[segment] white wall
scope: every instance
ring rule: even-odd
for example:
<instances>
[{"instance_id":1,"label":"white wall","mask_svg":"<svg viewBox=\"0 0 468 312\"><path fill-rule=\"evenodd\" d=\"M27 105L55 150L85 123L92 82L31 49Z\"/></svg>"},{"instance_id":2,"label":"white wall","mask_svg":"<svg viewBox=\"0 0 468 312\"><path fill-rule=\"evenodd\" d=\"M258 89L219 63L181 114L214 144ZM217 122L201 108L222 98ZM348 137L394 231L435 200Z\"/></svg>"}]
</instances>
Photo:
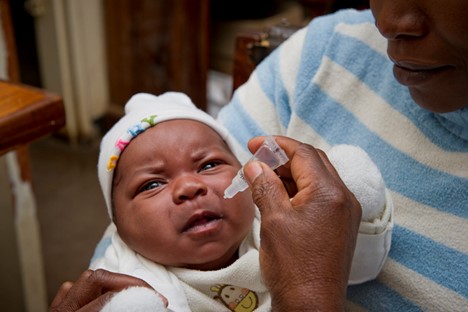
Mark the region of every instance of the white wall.
<instances>
[{"instance_id":1,"label":"white wall","mask_svg":"<svg viewBox=\"0 0 468 312\"><path fill-rule=\"evenodd\" d=\"M102 0L29 0L30 13L35 17L35 21L41 77L44 88L58 93L63 96L66 113L66 126L67 134L72 141L83 139L93 138L97 133L92 123L93 119L102 115L106 110L109 104L108 86L106 70L104 26Z\"/></svg>"}]
</instances>

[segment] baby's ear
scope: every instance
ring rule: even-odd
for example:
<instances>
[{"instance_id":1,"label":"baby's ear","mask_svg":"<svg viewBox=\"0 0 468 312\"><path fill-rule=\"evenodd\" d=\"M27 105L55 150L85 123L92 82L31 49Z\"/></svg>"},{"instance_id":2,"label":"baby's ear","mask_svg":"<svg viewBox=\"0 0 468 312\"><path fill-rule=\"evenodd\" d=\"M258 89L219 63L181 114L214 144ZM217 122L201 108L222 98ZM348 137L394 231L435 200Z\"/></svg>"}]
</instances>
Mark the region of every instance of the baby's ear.
<instances>
[{"instance_id":1,"label":"baby's ear","mask_svg":"<svg viewBox=\"0 0 468 312\"><path fill-rule=\"evenodd\" d=\"M163 301L162 297L155 291L146 287L130 287L115 294L106 304L101 310L101 312L125 312L148 311L167 311L166 307L167 303Z\"/></svg>"},{"instance_id":2,"label":"baby's ear","mask_svg":"<svg viewBox=\"0 0 468 312\"><path fill-rule=\"evenodd\" d=\"M372 222L375 218L380 218L384 210L386 200L385 193L386 187L382 176L379 169L366 152L359 147L350 145L335 145L326 153L330 161L338 172L341 178L351 192L353 192L357 199L360 203L362 208L362 221Z\"/></svg>"}]
</instances>

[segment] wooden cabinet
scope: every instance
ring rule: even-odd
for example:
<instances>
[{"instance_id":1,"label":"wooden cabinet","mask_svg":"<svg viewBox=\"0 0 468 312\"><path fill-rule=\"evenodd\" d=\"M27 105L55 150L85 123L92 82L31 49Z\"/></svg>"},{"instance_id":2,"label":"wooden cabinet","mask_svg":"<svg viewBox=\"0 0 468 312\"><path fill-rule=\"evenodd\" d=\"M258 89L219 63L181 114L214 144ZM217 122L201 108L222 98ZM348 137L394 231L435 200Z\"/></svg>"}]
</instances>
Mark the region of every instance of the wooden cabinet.
<instances>
[{"instance_id":1,"label":"wooden cabinet","mask_svg":"<svg viewBox=\"0 0 468 312\"><path fill-rule=\"evenodd\" d=\"M206 109L206 86L208 66L209 45L208 41L209 29L209 0L104 0L106 46L110 100L117 116L130 96L138 92L146 92L158 94L168 91L182 91L189 95L200 108Z\"/></svg>"}]
</instances>

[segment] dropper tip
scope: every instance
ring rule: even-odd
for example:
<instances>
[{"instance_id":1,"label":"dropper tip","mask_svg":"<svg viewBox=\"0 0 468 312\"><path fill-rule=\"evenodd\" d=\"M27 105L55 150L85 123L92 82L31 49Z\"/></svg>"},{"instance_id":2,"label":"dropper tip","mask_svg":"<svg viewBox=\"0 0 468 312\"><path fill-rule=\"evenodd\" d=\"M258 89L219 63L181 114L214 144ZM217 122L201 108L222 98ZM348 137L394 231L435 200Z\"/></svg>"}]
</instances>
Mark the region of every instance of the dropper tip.
<instances>
[{"instance_id":1,"label":"dropper tip","mask_svg":"<svg viewBox=\"0 0 468 312\"><path fill-rule=\"evenodd\" d=\"M233 197L237 192L233 191L232 188L227 188L224 193L224 199L229 199Z\"/></svg>"}]
</instances>

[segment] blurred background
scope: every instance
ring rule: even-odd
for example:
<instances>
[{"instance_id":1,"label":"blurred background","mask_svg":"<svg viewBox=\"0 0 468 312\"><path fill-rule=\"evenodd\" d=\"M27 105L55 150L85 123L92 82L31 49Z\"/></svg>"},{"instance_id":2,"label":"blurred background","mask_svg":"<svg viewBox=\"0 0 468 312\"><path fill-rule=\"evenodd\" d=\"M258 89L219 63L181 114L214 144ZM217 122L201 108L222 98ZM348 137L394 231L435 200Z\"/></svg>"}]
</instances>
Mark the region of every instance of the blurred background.
<instances>
[{"instance_id":1,"label":"blurred background","mask_svg":"<svg viewBox=\"0 0 468 312\"><path fill-rule=\"evenodd\" d=\"M125 102L136 92L148 92L156 94L171 90L186 92L198 106L213 115L229 100L233 87L234 55L238 35L244 32L251 42L261 34L268 34L271 28L278 25L300 27L316 16L351 7L359 9L367 8L367 1L347 0L162 0L8 0L13 28L21 83L55 92L63 97L66 115L66 126L57 133L32 143L29 149L32 178L40 230L47 302L50 303L59 287L65 280L76 280L81 272L87 267L95 246L109 221L98 184L96 169L99 141L103 133L122 115ZM0 219L2 231L0 267L0 311L26 311L14 234L6 231L14 220L14 212L9 217ZM0 184L3 189L0 196L8 196L8 185ZM42 306L34 311L46 311Z\"/></svg>"}]
</instances>

